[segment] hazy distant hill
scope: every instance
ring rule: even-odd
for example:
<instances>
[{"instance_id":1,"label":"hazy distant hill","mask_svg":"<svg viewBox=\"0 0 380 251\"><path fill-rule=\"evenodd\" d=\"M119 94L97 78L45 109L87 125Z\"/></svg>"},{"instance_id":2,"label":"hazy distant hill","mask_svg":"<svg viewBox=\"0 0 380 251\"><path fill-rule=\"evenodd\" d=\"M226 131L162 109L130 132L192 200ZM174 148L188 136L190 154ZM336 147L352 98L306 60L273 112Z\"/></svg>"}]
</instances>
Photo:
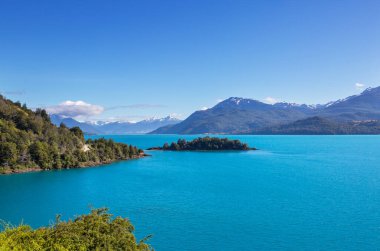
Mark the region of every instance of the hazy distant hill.
<instances>
[{"instance_id":1,"label":"hazy distant hill","mask_svg":"<svg viewBox=\"0 0 380 251\"><path fill-rule=\"evenodd\" d=\"M270 135L274 134L297 135L320 135L322 134L329 135L340 134L338 135L351 134L380 134L380 121L357 121L345 122L341 121L337 122L326 118L318 117L310 117L305 119L300 120L287 124L275 126L254 130L249 133L254 134L266 134Z\"/></svg>"},{"instance_id":2,"label":"hazy distant hill","mask_svg":"<svg viewBox=\"0 0 380 251\"><path fill-rule=\"evenodd\" d=\"M364 91L359 95L350 96L350 97L327 104L325 108L320 112L322 116L323 115L331 117L340 120L344 120L348 121L355 120L380 120L380 87L375 88L369 88Z\"/></svg>"},{"instance_id":3,"label":"hazy distant hill","mask_svg":"<svg viewBox=\"0 0 380 251\"><path fill-rule=\"evenodd\" d=\"M129 122L80 122L76 120L71 118L67 118L57 115L51 115L50 117L52 122L56 125L63 123L70 128L76 126L80 127L85 133L92 134L130 134L147 133L160 127L168 125L172 125L181 122L181 120L168 116L163 118L157 119L149 119L140 121L135 123Z\"/></svg>"},{"instance_id":4,"label":"hazy distant hill","mask_svg":"<svg viewBox=\"0 0 380 251\"><path fill-rule=\"evenodd\" d=\"M239 134L244 133L280 133L287 134L292 133L291 127L296 127L301 128L300 121L303 121L303 126L306 130L303 134L310 129L313 133L324 134L345 134L347 131L355 133L376 133L376 129L367 124L368 120L380 120L380 87L367 89L363 93L323 105L312 106L303 104L302 105L289 103L266 104L256 100L232 97L219 103L210 109L195 112L182 122L172 126L167 126L159 128L151 133L169 134L173 133L182 134L215 133L231 134L235 133ZM359 124L361 126L349 129L346 128ZM317 117L320 118L307 120L307 118ZM300 134L302 130L298 130Z\"/></svg>"},{"instance_id":5,"label":"hazy distant hill","mask_svg":"<svg viewBox=\"0 0 380 251\"><path fill-rule=\"evenodd\" d=\"M86 123L80 122L74 119L70 118L63 117L58 115L50 115L50 118L51 122L57 126L58 126L62 123L66 125L66 126L70 128L75 127L77 126L81 128L81 130L88 134L102 134L100 133L102 132L92 125L88 123Z\"/></svg>"},{"instance_id":6,"label":"hazy distant hill","mask_svg":"<svg viewBox=\"0 0 380 251\"><path fill-rule=\"evenodd\" d=\"M314 109L306 106L296 106L289 104L286 106L276 106L267 104L254 100L233 97L221 102L212 108L207 110L195 112L182 122L170 127L162 128L152 133L172 133L187 134L210 133L236 133L247 132L254 128L259 128L269 124L276 124L289 122L306 117Z\"/></svg>"}]
</instances>

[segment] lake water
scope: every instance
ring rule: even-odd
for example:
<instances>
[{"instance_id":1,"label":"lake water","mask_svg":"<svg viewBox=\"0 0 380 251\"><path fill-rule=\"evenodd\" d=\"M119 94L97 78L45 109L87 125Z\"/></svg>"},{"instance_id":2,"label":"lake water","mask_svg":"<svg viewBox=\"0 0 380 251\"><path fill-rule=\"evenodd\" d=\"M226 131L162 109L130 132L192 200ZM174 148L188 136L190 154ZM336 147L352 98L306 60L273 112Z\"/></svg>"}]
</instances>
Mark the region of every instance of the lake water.
<instances>
[{"instance_id":1,"label":"lake water","mask_svg":"<svg viewBox=\"0 0 380 251\"><path fill-rule=\"evenodd\" d=\"M0 218L16 224L22 221L35 227L50 224L58 213L65 218L88 212L90 207L109 207L111 213L129 218L135 226L138 239L152 233L154 235L150 242L156 250L345 250L379 250L380 244L380 136L229 136L243 141L262 150L245 152L169 152L151 151L152 156L139 160L119 162L101 167L0 176ZM131 143L143 148L161 145L166 142L176 141L179 136L135 135L131 136L108 136L119 142Z\"/></svg>"}]
</instances>

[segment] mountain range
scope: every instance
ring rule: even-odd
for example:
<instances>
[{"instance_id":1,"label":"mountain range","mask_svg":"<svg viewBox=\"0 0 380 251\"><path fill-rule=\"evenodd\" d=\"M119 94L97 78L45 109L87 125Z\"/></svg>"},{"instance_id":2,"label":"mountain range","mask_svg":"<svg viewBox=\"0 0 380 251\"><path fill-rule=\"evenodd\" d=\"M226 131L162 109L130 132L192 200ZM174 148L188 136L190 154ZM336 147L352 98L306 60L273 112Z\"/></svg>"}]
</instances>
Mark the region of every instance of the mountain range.
<instances>
[{"instance_id":1,"label":"mountain range","mask_svg":"<svg viewBox=\"0 0 380 251\"><path fill-rule=\"evenodd\" d=\"M203 134L207 133L220 134L380 134L380 87L366 89L360 94L322 105L310 105L290 103L283 102L274 104L267 104L256 100L234 97L232 97L221 102L209 109L195 112L182 122L161 127L150 133L157 134Z\"/></svg>"},{"instance_id":2,"label":"mountain range","mask_svg":"<svg viewBox=\"0 0 380 251\"><path fill-rule=\"evenodd\" d=\"M157 119L153 118L140 121L135 123L131 122L106 122L102 121L92 122L80 122L72 118L62 116L53 114L50 117L52 123L58 126L62 123L71 128L76 126L82 129L85 133L90 134L142 134L150 132L158 128L169 125L175 124L181 122L179 119L169 116L162 118Z\"/></svg>"}]
</instances>

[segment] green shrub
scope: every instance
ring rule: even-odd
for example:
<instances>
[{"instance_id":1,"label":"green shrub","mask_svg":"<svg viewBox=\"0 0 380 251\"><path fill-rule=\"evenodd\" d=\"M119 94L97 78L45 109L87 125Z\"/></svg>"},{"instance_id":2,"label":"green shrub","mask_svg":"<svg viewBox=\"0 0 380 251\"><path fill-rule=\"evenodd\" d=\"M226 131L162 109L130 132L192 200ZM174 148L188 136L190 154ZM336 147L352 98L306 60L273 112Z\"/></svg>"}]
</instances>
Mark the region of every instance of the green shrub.
<instances>
[{"instance_id":1,"label":"green shrub","mask_svg":"<svg viewBox=\"0 0 380 251\"><path fill-rule=\"evenodd\" d=\"M29 225L21 225L17 227L4 226L4 230L0 234L0 250L55 250L59 251L80 250L122 250L137 251L141 250L146 251L153 249L145 242L149 237L145 238L138 242L133 234L134 228L130 221L124 218L119 217L113 218L106 208L102 209L94 209L89 214L76 217L75 220L61 221L58 216L56 222L53 226L39 228L34 231Z\"/></svg>"}]
</instances>

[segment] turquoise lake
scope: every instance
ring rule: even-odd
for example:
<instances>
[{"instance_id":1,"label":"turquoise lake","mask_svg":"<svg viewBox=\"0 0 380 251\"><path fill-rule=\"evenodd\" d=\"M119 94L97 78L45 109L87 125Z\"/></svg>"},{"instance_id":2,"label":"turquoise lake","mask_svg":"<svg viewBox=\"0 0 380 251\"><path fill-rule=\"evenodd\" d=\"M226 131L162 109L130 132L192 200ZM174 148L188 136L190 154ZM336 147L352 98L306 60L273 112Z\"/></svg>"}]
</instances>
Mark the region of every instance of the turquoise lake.
<instances>
[{"instance_id":1,"label":"turquoise lake","mask_svg":"<svg viewBox=\"0 0 380 251\"><path fill-rule=\"evenodd\" d=\"M151 151L152 156L140 160L124 161L99 167L0 176L0 219L16 224L22 221L35 227L52 223L57 213L65 219L88 212L90 207L109 207L112 214L128 217L136 228L138 239L153 233L150 243L157 250L335 250L380 250L380 136L227 136L232 139L239 139L261 150L244 152L169 152ZM129 135L125 136L106 136L118 142L130 143L145 148L175 141L180 137L190 139L197 136L157 135Z\"/></svg>"}]
</instances>

